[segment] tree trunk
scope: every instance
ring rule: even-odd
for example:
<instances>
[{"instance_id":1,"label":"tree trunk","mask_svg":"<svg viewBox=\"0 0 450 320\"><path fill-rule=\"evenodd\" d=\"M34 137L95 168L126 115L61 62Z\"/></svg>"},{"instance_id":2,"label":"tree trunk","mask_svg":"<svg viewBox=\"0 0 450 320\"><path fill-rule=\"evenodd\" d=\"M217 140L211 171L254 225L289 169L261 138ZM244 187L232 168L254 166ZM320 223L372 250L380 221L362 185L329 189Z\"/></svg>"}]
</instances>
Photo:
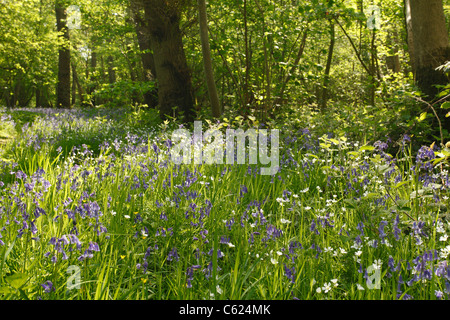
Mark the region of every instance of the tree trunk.
<instances>
[{"instance_id":1,"label":"tree trunk","mask_svg":"<svg viewBox=\"0 0 450 320\"><path fill-rule=\"evenodd\" d=\"M387 44L391 49L385 59L386 64L387 68L393 72L394 73L399 73L401 70L401 66L399 54L399 43L398 34L397 30L393 29L395 30L391 30L390 34L393 34L387 36Z\"/></svg>"},{"instance_id":2,"label":"tree trunk","mask_svg":"<svg viewBox=\"0 0 450 320\"><path fill-rule=\"evenodd\" d=\"M76 103L76 74L75 67L72 63L72 91L71 100L71 104L73 107Z\"/></svg>"},{"instance_id":3,"label":"tree trunk","mask_svg":"<svg viewBox=\"0 0 450 320\"><path fill-rule=\"evenodd\" d=\"M78 91L78 93L81 105L84 105L85 102L84 93L83 87L81 85L79 80L77 70L76 72L76 67L73 63L72 65L72 69L74 86L74 88L76 84L76 88ZM73 93L75 96L75 89L73 89ZM74 105L75 103L75 99L73 103Z\"/></svg>"},{"instance_id":4,"label":"tree trunk","mask_svg":"<svg viewBox=\"0 0 450 320\"><path fill-rule=\"evenodd\" d=\"M145 16L148 24L150 39L152 46L158 85L158 95L160 115L164 120L167 116L178 117L183 117L183 121L191 123L194 119L194 107L192 91L191 76L189 71L183 46L182 37L179 25L180 19L180 8L177 2L161 0L148 0L144 2Z\"/></svg>"},{"instance_id":5,"label":"tree trunk","mask_svg":"<svg viewBox=\"0 0 450 320\"><path fill-rule=\"evenodd\" d=\"M198 0L198 5L200 28L200 34L202 46L203 59L205 74L207 85L211 106L212 115L216 118L220 117L221 113L221 109L214 77L211 55L211 53L208 36L208 29L207 20L206 5L205 0Z\"/></svg>"},{"instance_id":6,"label":"tree trunk","mask_svg":"<svg viewBox=\"0 0 450 320\"><path fill-rule=\"evenodd\" d=\"M299 48L296 58L293 64L285 78L282 83L280 91L279 96L275 101L274 105L276 109L280 107L284 100L284 95L287 85L297 69L301 58L302 58L306 45L306 43L308 35L308 25L304 30L302 36L301 42Z\"/></svg>"},{"instance_id":7,"label":"tree trunk","mask_svg":"<svg viewBox=\"0 0 450 320\"><path fill-rule=\"evenodd\" d=\"M405 21L407 36L407 40L408 50L410 61L409 65L410 64L413 74L414 80L415 78L415 64L414 45L413 34L412 23L410 5L410 0L406 0L404 1L405 11Z\"/></svg>"},{"instance_id":8,"label":"tree trunk","mask_svg":"<svg viewBox=\"0 0 450 320\"><path fill-rule=\"evenodd\" d=\"M247 11L247 0L244 0L243 9L244 30L245 58L245 68L244 91L244 101L243 110L241 110L241 114L246 118L248 116L251 99L252 93L250 87L250 70L251 66L250 57L250 50L248 25L247 16L248 12Z\"/></svg>"},{"instance_id":9,"label":"tree trunk","mask_svg":"<svg viewBox=\"0 0 450 320\"><path fill-rule=\"evenodd\" d=\"M322 111L325 110L327 103L328 97L328 93L330 78L330 73L335 43L335 26L332 20L330 20L330 44L329 44L327 60L324 77L323 84L322 94L320 98L319 105L319 106Z\"/></svg>"},{"instance_id":10,"label":"tree trunk","mask_svg":"<svg viewBox=\"0 0 450 320\"><path fill-rule=\"evenodd\" d=\"M450 52L449 37L446 26L442 0L408 0L411 19L414 48L415 79L418 86L429 101L433 100L439 91L436 85L446 85L448 80L444 73L435 69L450 59Z\"/></svg>"},{"instance_id":11,"label":"tree trunk","mask_svg":"<svg viewBox=\"0 0 450 320\"><path fill-rule=\"evenodd\" d=\"M87 90L88 95L90 99L91 106L95 106L97 102L95 98L94 93L96 88L96 84L98 80L98 76L96 72L97 64L97 55L96 51L92 48L91 55L90 68L88 85Z\"/></svg>"},{"instance_id":12,"label":"tree trunk","mask_svg":"<svg viewBox=\"0 0 450 320\"><path fill-rule=\"evenodd\" d=\"M114 67L114 59L112 56L108 56L107 60L108 68L108 76L109 82L110 84L114 84L116 81L116 75Z\"/></svg>"},{"instance_id":13,"label":"tree trunk","mask_svg":"<svg viewBox=\"0 0 450 320\"><path fill-rule=\"evenodd\" d=\"M149 29L145 22L145 20L142 16L140 12L143 7L142 0L134 0L130 2L130 8L134 22L139 48L141 52L141 58L144 75L143 81L150 82L154 82L157 76L156 73L156 69L153 55L151 51L151 44L150 40ZM158 103L156 95L152 91L148 91L144 93L144 102L147 106L151 107L155 107Z\"/></svg>"},{"instance_id":14,"label":"tree trunk","mask_svg":"<svg viewBox=\"0 0 450 320\"><path fill-rule=\"evenodd\" d=\"M69 31L67 25L65 8L57 0L55 4L55 9L57 24L57 31L63 33L60 36L62 44L60 44L58 63L58 75L56 95L57 95L57 102L56 104L57 108L70 108L71 104L70 97L71 82L70 73L70 60L69 37Z\"/></svg>"}]
</instances>

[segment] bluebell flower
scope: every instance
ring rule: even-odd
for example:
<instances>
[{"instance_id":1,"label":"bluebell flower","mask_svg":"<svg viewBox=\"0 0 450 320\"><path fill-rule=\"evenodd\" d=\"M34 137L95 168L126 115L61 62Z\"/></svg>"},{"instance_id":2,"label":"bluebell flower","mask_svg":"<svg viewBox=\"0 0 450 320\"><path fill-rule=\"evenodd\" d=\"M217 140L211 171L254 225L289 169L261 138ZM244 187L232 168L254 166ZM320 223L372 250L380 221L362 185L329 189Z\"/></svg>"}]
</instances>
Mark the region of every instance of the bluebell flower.
<instances>
[{"instance_id":1,"label":"bluebell flower","mask_svg":"<svg viewBox=\"0 0 450 320\"><path fill-rule=\"evenodd\" d=\"M32 234L36 234L38 231L38 230L34 222L35 221L30 221L30 229L32 233Z\"/></svg>"},{"instance_id":2,"label":"bluebell flower","mask_svg":"<svg viewBox=\"0 0 450 320\"><path fill-rule=\"evenodd\" d=\"M41 215L45 215L45 213L46 215L45 210L38 206L36 206L34 213L35 217L37 218L41 216Z\"/></svg>"},{"instance_id":3,"label":"bluebell flower","mask_svg":"<svg viewBox=\"0 0 450 320\"><path fill-rule=\"evenodd\" d=\"M364 236L364 226L363 222L359 222L356 228L358 229L356 230L358 230L362 233L359 235Z\"/></svg>"},{"instance_id":4,"label":"bluebell flower","mask_svg":"<svg viewBox=\"0 0 450 320\"><path fill-rule=\"evenodd\" d=\"M290 280L291 283L295 283L295 267L289 268L288 267L285 263L284 265L284 268L286 277Z\"/></svg>"},{"instance_id":5,"label":"bluebell flower","mask_svg":"<svg viewBox=\"0 0 450 320\"><path fill-rule=\"evenodd\" d=\"M230 242L230 238L229 237L221 236L220 241L219 239L219 243L224 244L228 244Z\"/></svg>"},{"instance_id":6,"label":"bluebell flower","mask_svg":"<svg viewBox=\"0 0 450 320\"><path fill-rule=\"evenodd\" d=\"M393 258L391 257L390 256L388 263L388 265L393 272L396 271L395 264L395 262Z\"/></svg>"},{"instance_id":7,"label":"bluebell flower","mask_svg":"<svg viewBox=\"0 0 450 320\"><path fill-rule=\"evenodd\" d=\"M413 297L410 295L405 293L402 300L413 300ZM397 299L399 299L402 295L402 293L398 293L397 295Z\"/></svg>"},{"instance_id":8,"label":"bluebell flower","mask_svg":"<svg viewBox=\"0 0 450 320\"><path fill-rule=\"evenodd\" d=\"M445 294L441 291L437 290L435 290L435 295L437 299L442 300L444 295Z\"/></svg>"},{"instance_id":9,"label":"bluebell flower","mask_svg":"<svg viewBox=\"0 0 450 320\"><path fill-rule=\"evenodd\" d=\"M311 223L310 230L312 232L313 232L318 235L319 234L321 233L317 230L316 225L315 219L313 219Z\"/></svg>"},{"instance_id":10,"label":"bluebell flower","mask_svg":"<svg viewBox=\"0 0 450 320\"><path fill-rule=\"evenodd\" d=\"M56 245L57 241L57 238L55 237L51 237L50 242L49 240L49 244L54 245Z\"/></svg>"},{"instance_id":11,"label":"bluebell flower","mask_svg":"<svg viewBox=\"0 0 450 320\"><path fill-rule=\"evenodd\" d=\"M44 283L40 285L44 288L44 292L47 293L49 293L56 290L55 289L53 286L53 283L49 280L48 280Z\"/></svg>"},{"instance_id":12,"label":"bluebell flower","mask_svg":"<svg viewBox=\"0 0 450 320\"><path fill-rule=\"evenodd\" d=\"M179 258L176 247L174 247L169 253L167 259L168 261L172 261L174 258L176 262L177 260L178 262Z\"/></svg>"},{"instance_id":13,"label":"bluebell flower","mask_svg":"<svg viewBox=\"0 0 450 320\"><path fill-rule=\"evenodd\" d=\"M16 178L24 180L28 177L27 176L23 171L20 170L15 173L16 177Z\"/></svg>"},{"instance_id":14,"label":"bluebell flower","mask_svg":"<svg viewBox=\"0 0 450 320\"><path fill-rule=\"evenodd\" d=\"M384 231L385 226L389 223L386 221L381 221L378 229L379 233L379 237L382 239L382 243L384 243L384 238L387 236L385 232Z\"/></svg>"},{"instance_id":15,"label":"bluebell flower","mask_svg":"<svg viewBox=\"0 0 450 320\"><path fill-rule=\"evenodd\" d=\"M100 250L99 245L95 242L91 242L90 241L88 250L93 251L99 252Z\"/></svg>"},{"instance_id":16,"label":"bluebell flower","mask_svg":"<svg viewBox=\"0 0 450 320\"><path fill-rule=\"evenodd\" d=\"M446 281L445 284L446 288L445 292L448 294L450 294L450 282Z\"/></svg>"}]
</instances>

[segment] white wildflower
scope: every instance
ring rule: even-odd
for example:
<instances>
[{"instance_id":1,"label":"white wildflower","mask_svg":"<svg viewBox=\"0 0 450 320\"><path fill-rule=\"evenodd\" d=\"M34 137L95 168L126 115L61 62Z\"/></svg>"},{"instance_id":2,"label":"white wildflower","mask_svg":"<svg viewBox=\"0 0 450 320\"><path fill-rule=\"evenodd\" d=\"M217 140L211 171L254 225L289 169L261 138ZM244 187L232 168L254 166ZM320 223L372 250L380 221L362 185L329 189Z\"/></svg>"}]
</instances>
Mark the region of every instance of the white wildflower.
<instances>
[{"instance_id":1,"label":"white wildflower","mask_svg":"<svg viewBox=\"0 0 450 320\"><path fill-rule=\"evenodd\" d=\"M331 282L332 282L334 287L337 287L338 285L338 279L332 279Z\"/></svg>"},{"instance_id":2,"label":"white wildflower","mask_svg":"<svg viewBox=\"0 0 450 320\"><path fill-rule=\"evenodd\" d=\"M332 288L330 283L325 283L323 287L322 288L326 294L327 293L330 291L331 291Z\"/></svg>"}]
</instances>

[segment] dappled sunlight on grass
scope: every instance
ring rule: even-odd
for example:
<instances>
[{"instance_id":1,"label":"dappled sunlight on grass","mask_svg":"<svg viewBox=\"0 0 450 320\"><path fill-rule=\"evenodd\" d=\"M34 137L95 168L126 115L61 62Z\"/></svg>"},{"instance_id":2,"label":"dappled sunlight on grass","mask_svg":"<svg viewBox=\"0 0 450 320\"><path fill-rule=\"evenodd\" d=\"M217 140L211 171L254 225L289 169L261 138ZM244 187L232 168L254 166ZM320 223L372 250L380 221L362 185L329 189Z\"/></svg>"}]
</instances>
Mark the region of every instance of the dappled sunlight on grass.
<instances>
[{"instance_id":1,"label":"dappled sunlight on grass","mask_svg":"<svg viewBox=\"0 0 450 320\"><path fill-rule=\"evenodd\" d=\"M406 135L396 146L389 140L366 144L333 134L317 136L313 128L280 130L280 169L274 176L260 175L260 164L174 164L169 158L173 147L170 128L179 126L168 122L149 127L130 124L129 119L118 111L100 113L88 111L48 112L23 126L19 136L8 144L0 170L0 250L3 258L0 262L1 294L4 299L265 299L429 299L449 298L450 267L447 263L450 254L448 204L448 149L425 146L411 155L412 138ZM78 287L67 291L69 267L80 270ZM397 150L396 154L387 153L388 148Z\"/></svg>"}]
</instances>

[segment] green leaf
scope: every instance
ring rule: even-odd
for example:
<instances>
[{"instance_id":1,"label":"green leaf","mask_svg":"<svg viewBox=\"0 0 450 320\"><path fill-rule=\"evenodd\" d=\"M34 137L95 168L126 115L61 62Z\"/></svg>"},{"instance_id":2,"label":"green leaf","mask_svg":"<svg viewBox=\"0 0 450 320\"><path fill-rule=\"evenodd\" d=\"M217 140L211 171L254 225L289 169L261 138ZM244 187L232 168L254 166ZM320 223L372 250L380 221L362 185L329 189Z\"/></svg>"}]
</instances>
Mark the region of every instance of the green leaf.
<instances>
[{"instance_id":1,"label":"green leaf","mask_svg":"<svg viewBox=\"0 0 450 320\"><path fill-rule=\"evenodd\" d=\"M435 165L444 160L446 159L444 157L440 157L438 158L437 158L432 161L433 165Z\"/></svg>"},{"instance_id":2,"label":"green leaf","mask_svg":"<svg viewBox=\"0 0 450 320\"><path fill-rule=\"evenodd\" d=\"M28 278L27 274L19 272L7 277L6 276L6 280L13 288L18 289L24 285L27 282Z\"/></svg>"},{"instance_id":3,"label":"green leaf","mask_svg":"<svg viewBox=\"0 0 450 320\"><path fill-rule=\"evenodd\" d=\"M333 144L339 145L339 141L335 139L329 139L329 141L335 143Z\"/></svg>"},{"instance_id":4,"label":"green leaf","mask_svg":"<svg viewBox=\"0 0 450 320\"><path fill-rule=\"evenodd\" d=\"M418 119L418 122L421 122L426 119L427 115L427 112L423 112Z\"/></svg>"},{"instance_id":5,"label":"green leaf","mask_svg":"<svg viewBox=\"0 0 450 320\"><path fill-rule=\"evenodd\" d=\"M410 181L402 181L400 182L393 186L395 187L392 188L396 189L406 184L410 183Z\"/></svg>"},{"instance_id":6,"label":"green leaf","mask_svg":"<svg viewBox=\"0 0 450 320\"><path fill-rule=\"evenodd\" d=\"M359 152L366 151L371 151L375 150L375 147L371 146L362 146L359 150Z\"/></svg>"},{"instance_id":7,"label":"green leaf","mask_svg":"<svg viewBox=\"0 0 450 320\"><path fill-rule=\"evenodd\" d=\"M347 208L354 209L357 207L357 204L355 200L353 199L344 199L344 202Z\"/></svg>"},{"instance_id":8,"label":"green leaf","mask_svg":"<svg viewBox=\"0 0 450 320\"><path fill-rule=\"evenodd\" d=\"M0 295L3 294L8 294L13 293L13 289L12 291L9 287L0 287Z\"/></svg>"},{"instance_id":9,"label":"green leaf","mask_svg":"<svg viewBox=\"0 0 450 320\"><path fill-rule=\"evenodd\" d=\"M377 193L370 193L363 197L363 199L371 200L370 199L378 198L379 196L379 194Z\"/></svg>"},{"instance_id":10,"label":"green leaf","mask_svg":"<svg viewBox=\"0 0 450 320\"><path fill-rule=\"evenodd\" d=\"M442 109L450 109L450 102L444 102L441 106Z\"/></svg>"}]
</instances>

